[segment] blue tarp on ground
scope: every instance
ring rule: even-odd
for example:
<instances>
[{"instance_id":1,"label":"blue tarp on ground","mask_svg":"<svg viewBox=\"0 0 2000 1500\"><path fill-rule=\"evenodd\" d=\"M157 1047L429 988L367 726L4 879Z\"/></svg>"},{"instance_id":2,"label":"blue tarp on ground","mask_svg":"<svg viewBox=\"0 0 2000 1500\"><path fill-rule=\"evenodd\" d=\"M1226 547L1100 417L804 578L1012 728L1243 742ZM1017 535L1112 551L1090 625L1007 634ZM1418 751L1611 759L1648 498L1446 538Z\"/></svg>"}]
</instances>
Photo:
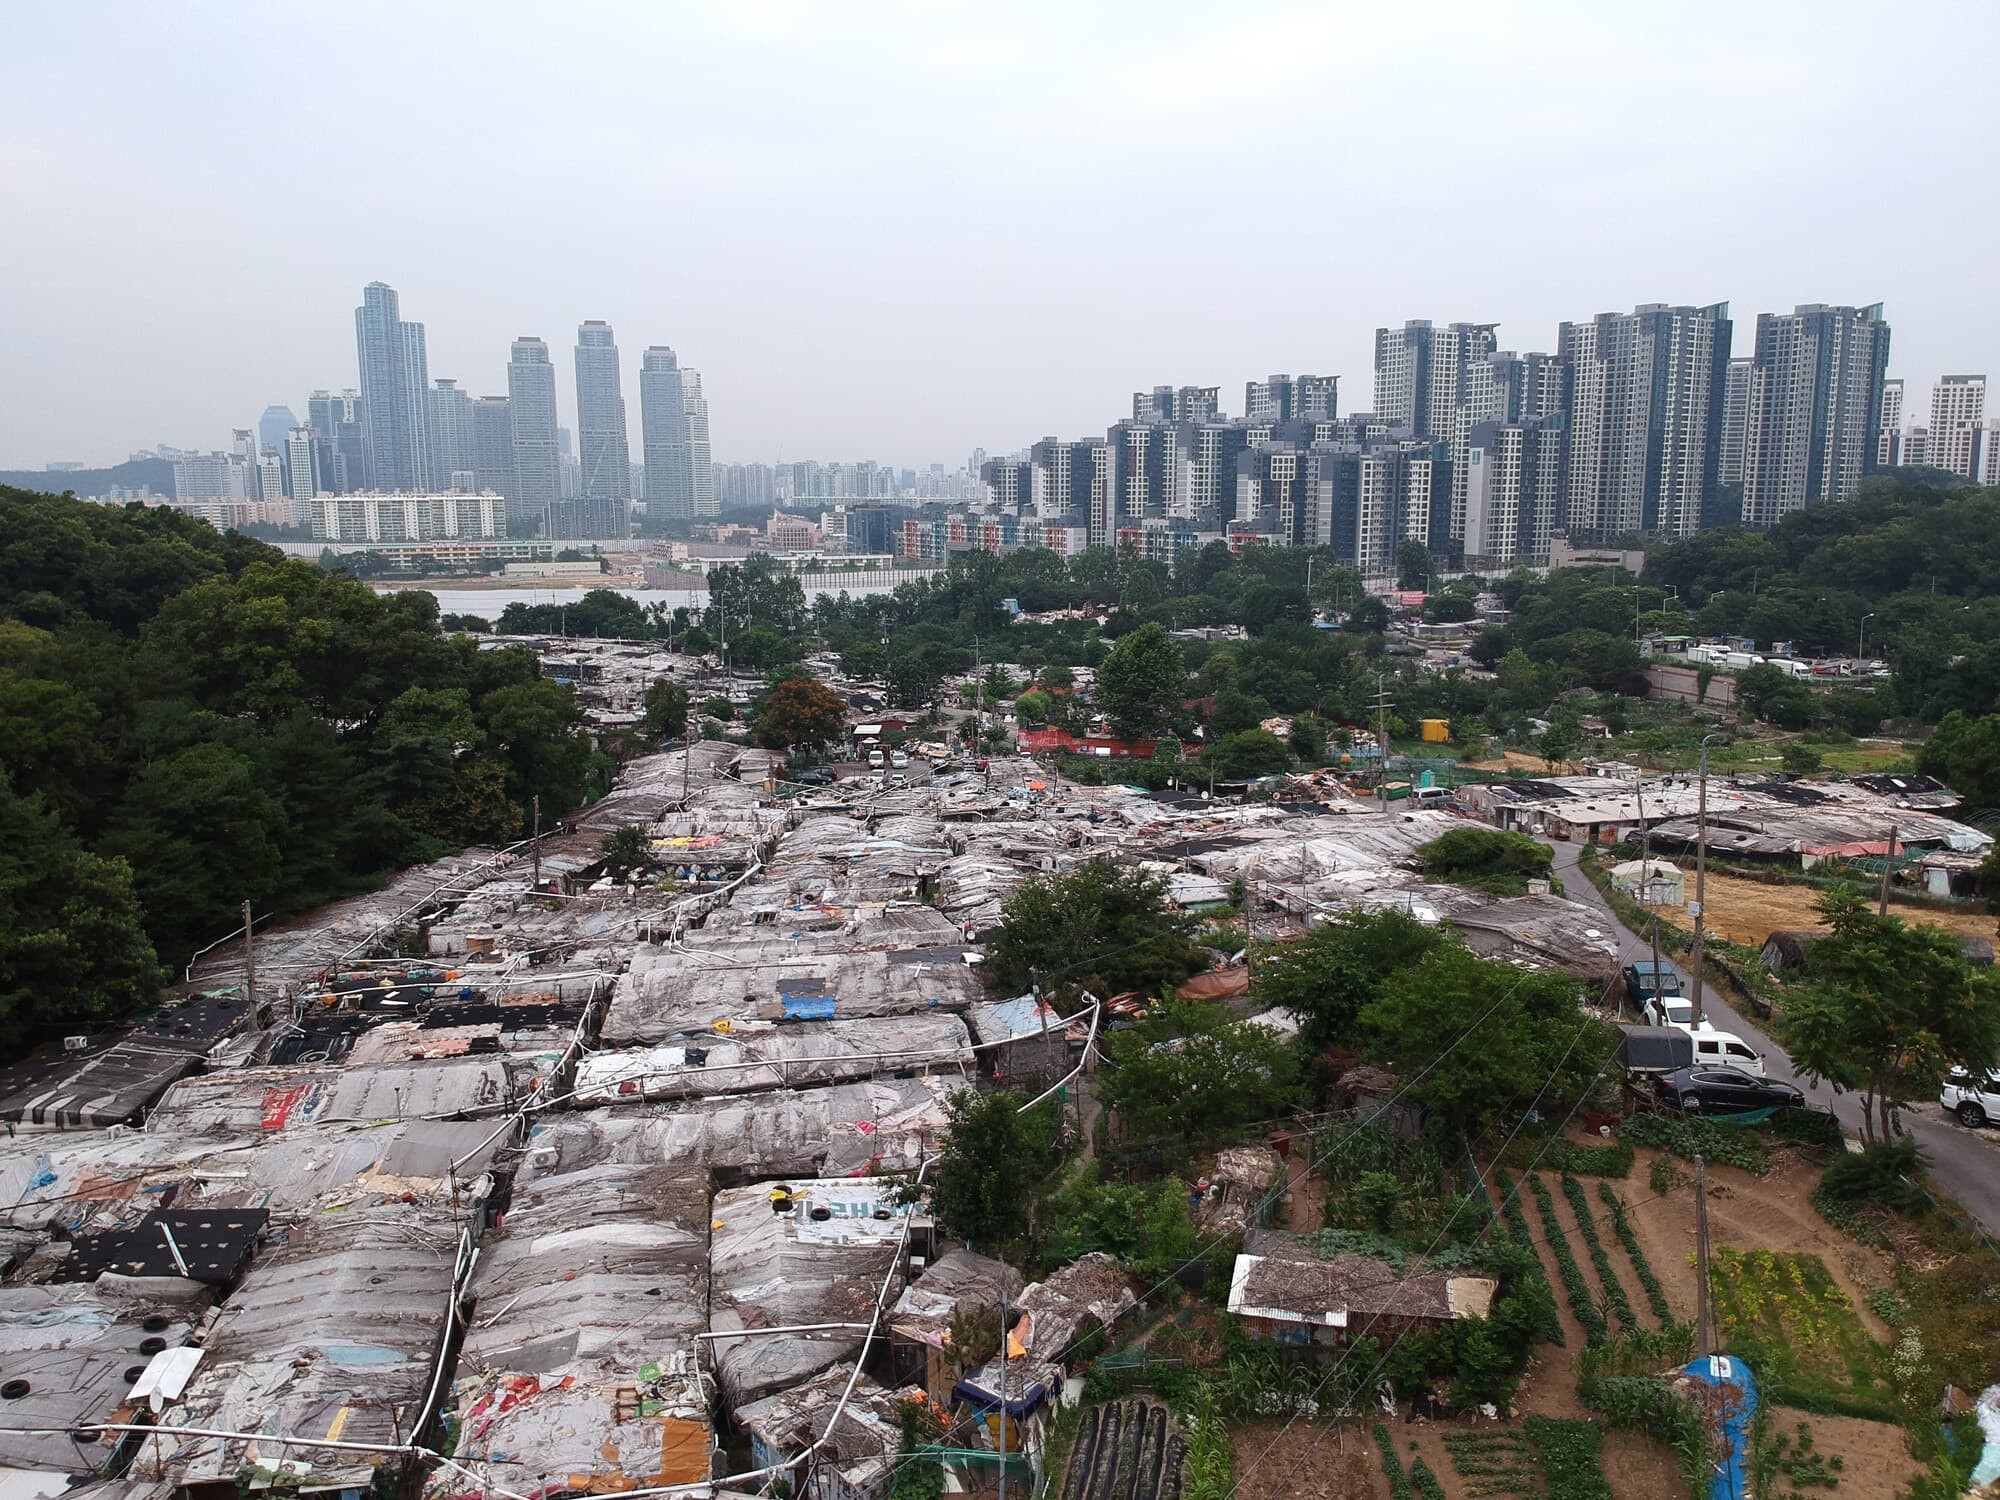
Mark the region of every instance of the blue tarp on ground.
<instances>
[{"instance_id":1,"label":"blue tarp on ground","mask_svg":"<svg viewBox=\"0 0 2000 1500\"><path fill-rule=\"evenodd\" d=\"M836 998L829 996L786 995L782 997L784 1019L789 1020L830 1020L835 1018Z\"/></svg>"},{"instance_id":2,"label":"blue tarp on ground","mask_svg":"<svg viewBox=\"0 0 2000 1500\"><path fill-rule=\"evenodd\" d=\"M1708 1492L1709 1500L1749 1500L1750 1492L1747 1468L1750 1428L1758 1406L1757 1387L1748 1365L1734 1356L1714 1356L1706 1359L1698 1358L1685 1367L1687 1376L1724 1392L1722 1433L1723 1457L1721 1468L1711 1481Z\"/></svg>"}]
</instances>

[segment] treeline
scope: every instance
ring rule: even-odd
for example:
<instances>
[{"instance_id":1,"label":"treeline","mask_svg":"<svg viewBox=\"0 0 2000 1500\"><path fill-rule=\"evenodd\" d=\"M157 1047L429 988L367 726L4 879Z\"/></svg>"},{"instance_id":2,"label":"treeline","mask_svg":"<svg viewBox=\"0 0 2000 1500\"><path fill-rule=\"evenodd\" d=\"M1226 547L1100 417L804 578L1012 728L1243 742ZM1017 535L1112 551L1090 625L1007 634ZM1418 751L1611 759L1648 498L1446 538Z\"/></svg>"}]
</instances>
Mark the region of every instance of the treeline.
<instances>
[{"instance_id":1,"label":"treeline","mask_svg":"<svg viewBox=\"0 0 2000 1500\"><path fill-rule=\"evenodd\" d=\"M570 690L545 679L528 651L487 650L442 630L430 594L378 595L364 584L163 508L111 507L0 487L0 918L0 1018L19 1041L142 1006L193 950L234 927L242 900L263 911L292 912L366 887L392 869L471 844L520 838L529 801L539 795L545 819L579 804L610 769L592 749Z\"/></svg>"}]
</instances>

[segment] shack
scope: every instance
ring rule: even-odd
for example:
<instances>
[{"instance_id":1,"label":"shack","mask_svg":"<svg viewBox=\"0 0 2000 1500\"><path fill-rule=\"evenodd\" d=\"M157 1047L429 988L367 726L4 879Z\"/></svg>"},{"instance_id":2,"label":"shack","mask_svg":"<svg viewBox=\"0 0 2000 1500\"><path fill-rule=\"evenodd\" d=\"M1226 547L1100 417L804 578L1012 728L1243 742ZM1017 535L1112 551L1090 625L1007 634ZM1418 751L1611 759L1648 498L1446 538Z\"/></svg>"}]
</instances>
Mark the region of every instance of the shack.
<instances>
[{"instance_id":1,"label":"shack","mask_svg":"<svg viewBox=\"0 0 2000 1500\"><path fill-rule=\"evenodd\" d=\"M1438 1330L1458 1320L1487 1318L1497 1287L1495 1280L1412 1265L1400 1271L1389 1263L1346 1251L1322 1254L1313 1237L1252 1230L1233 1268L1228 1307L1248 1337L1330 1352L1363 1335L1392 1343L1406 1334Z\"/></svg>"}]
</instances>

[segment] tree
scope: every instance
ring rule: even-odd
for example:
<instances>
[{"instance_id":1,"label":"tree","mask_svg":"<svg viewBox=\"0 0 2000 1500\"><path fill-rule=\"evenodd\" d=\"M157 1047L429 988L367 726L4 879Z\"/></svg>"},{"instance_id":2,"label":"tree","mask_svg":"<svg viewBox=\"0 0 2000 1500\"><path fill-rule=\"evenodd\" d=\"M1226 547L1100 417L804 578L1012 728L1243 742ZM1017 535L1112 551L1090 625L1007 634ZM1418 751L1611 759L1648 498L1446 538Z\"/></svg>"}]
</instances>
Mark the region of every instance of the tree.
<instances>
[{"instance_id":1,"label":"tree","mask_svg":"<svg viewBox=\"0 0 2000 1500\"><path fill-rule=\"evenodd\" d=\"M1408 590L1426 589L1435 574L1435 563L1427 546L1414 538L1407 538L1397 547L1396 562L1399 589Z\"/></svg>"},{"instance_id":2,"label":"tree","mask_svg":"<svg viewBox=\"0 0 2000 1500\"><path fill-rule=\"evenodd\" d=\"M1916 769L1946 782L1974 808L2000 807L2000 713L1975 717L1955 709L1944 717L1934 734L1917 750Z\"/></svg>"},{"instance_id":3,"label":"tree","mask_svg":"<svg viewBox=\"0 0 2000 1500\"><path fill-rule=\"evenodd\" d=\"M13 1047L27 1048L46 1037L128 1015L157 1000L163 977L144 927L129 865L89 853L36 798L19 796L0 775L0 1023Z\"/></svg>"},{"instance_id":4,"label":"tree","mask_svg":"<svg viewBox=\"0 0 2000 1500\"><path fill-rule=\"evenodd\" d=\"M1535 739L1536 748L1551 772L1556 772L1577 754L1582 744L1578 716L1572 711L1564 709L1557 711L1550 719L1548 728Z\"/></svg>"},{"instance_id":5,"label":"tree","mask_svg":"<svg viewBox=\"0 0 2000 1500\"><path fill-rule=\"evenodd\" d=\"M1148 1280L1168 1276L1196 1257L1200 1247L1191 1215L1188 1184L1171 1177L1146 1185L1100 1179L1098 1163L1090 1160L1068 1176L1044 1204L1043 1258L1051 1263L1068 1263L1092 1252L1108 1253Z\"/></svg>"},{"instance_id":6,"label":"tree","mask_svg":"<svg viewBox=\"0 0 2000 1500\"><path fill-rule=\"evenodd\" d=\"M1990 1065L2000 1045L2000 983L1991 972L1974 969L1955 936L1929 927L1908 927L1896 916L1877 916L1858 887L1841 886L1827 892L1816 905L1830 932L1815 942L1808 961L1807 984L1785 1007L1784 1040L1800 1073L1837 1089L1862 1092L1864 1140L1886 1142L1896 1133L1896 1111L1905 1104L1936 1098L1945 1076L1954 1065L1976 1070Z\"/></svg>"},{"instance_id":7,"label":"tree","mask_svg":"<svg viewBox=\"0 0 2000 1500\"><path fill-rule=\"evenodd\" d=\"M614 871L623 872L643 867L651 863L651 846L645 830L637 825L622 825L607 835L601 846L601 854L608 868Z\"/></svg>"},{"instance_id":8,"label":"tree","mask_svg":"<svg viewBox=\"0 0 2000 1500\"><path fill-rule=\"evenodd\" d=\"M777 684L765 697L756 717L756 735L760 743L774 749L792 750L797 749L816 750L844 735L846 724L846 705L838 696L817 681L792 676Z\"/></svg>"},{"instance_id":9,"label":"tree","mask_svg":"<svg viewBox=\"0 0 2000 1500\"><path fill-rule=\"evenodd\" d=\"M735 717L734 705L731 699L724 695L713 695L702 702L701 711L705 717L727 723Z\"/></svg>"},{"instance_id":10,"label":"tree","mask_svg":"<svg viewBox=\"0 0 2000 1500\"><path fill-rule=\"evenodd\" d=\"M440 620L440 627L447 632L470 634L490 634L493 628L491 622L478 615L463 613L444 614Z\"/></svg>"},{"instance_id":11,"label":"tree","mask_svg":"<svg viewBox=\"0 0 2000 1500\"><path fill-rule=\"evenodd\" d=\"M1250 778L1282 772L1290 767L1292 757L1284 742L1266 730L1254 728L1228 735L1204 751L1203 759L1218 777L1228 779Z\"/></svg>"},{"instance_id":12,"label":"tree","mask_svg":"<svg viewBox=\"0 0 2000 1500\"><path fill-rule=\"evenodd\" d=\"M1422 1106L1450 1143L1463 1143L1497 1119L1534 1110L1556 1114L1587 1091L1611 1056L1613 1031L1580 1010L1576 982L1557 972L1523 973L1507 965L1482 961L1459 942L1447 941L1390 978L1359 1020L1365 1056L1393 1071L1404 1084L1405 1096Z\"/></svg>"},{"instance_id":13,"label":"tree","mask_svg":"<svg viewBox=\"0 0 2000 1500\"><path fill-rule=\"evenodd\" d=\"M1796 776L1810 776L1820 771L1823 764L1823 754L1817 749L1800 741L1785 744L1781 753L1781 763L1785 771Z\"/></svg>"},{"instance_id":14,"label":"tree","mask_svg":"<svg viewBox=\"0 0 2000 1500\"><path fill-rule=\"evenodd\" d=\"M641 733L654 740L679 739L685 735L690 706L690 695L684 686L667 677L658 677L645 689L642 699Z\"/></svg>"},{"instance_id":15,"label":"tree","mask_svg":"<svg viewBox=\"0 0 2000 1500\"><path fill-rule=\"evenodd\" d=\"M1552 871L1553 852L1550 847L1527 835L1488 828L1469 826L1453 829L1419 848L1417 855L1427 879L1505 895L1521 895L1528 879L1548 879Z\"/></svg>"},{"instance_id":16,"label":"tree","mask_svg":"<svg viewBox=\"0 0 2000 1500\"><path fill-rule=\"evenodd\" d=\"M888 658L886 651L881 643L871 638L858 638L847 645L840 653L841 670L851 677L864 680L880 679L886 669Z\"/></svg>"},{"instance_id":17,"label":"tree","mask_svg":"<svg viewBox=\"0 0 2000 1500\"><path fill-rule=\"evenodd\" d=\"M1039 876L1018 888L1004 904L1002 923L987 942L985 965L992 980L1008 993L1023 993L1039 980L1044 988L1059 993L1088 989L1103 998L1131 990L1157 990L1179 982L1204 965L1203 953L1191 939L1197 923L1186 914L1168 911L1164 903L1165 881L1096 857L1064 874Z\"/></svg>"},{"instance_id":18,"label":"tree","mask_svg":"<svg viewBox=\"0 0 2000 1500\"><path fill-rule=\"evenodd\" d=\"M1054 700L1046 692L1035 690L1021 693L1014 701L1014 715L1021 724L1041 724L1046 722Z\"/></svg>"},{"instance_id":19,"label":"tree","mask_svg":"<svg viewBox=\"0 0 2000 1500\"><path fill-rule=\"evenodd\" d=\"M990 1250L1022 1239L1033 1192L1049 1169L1058 1121L1052 1102L1021 1112L1027 1096L1003 1089L989 1094L963 1088L947 1097L948 1132L927 1181L929 1206L949 1235Z\"/></svg>"},{"instance_id":20,"label":"tree","mask_svg":"<svg viewBox=\"0 0 2000 1500\"><path fill-rule=\"evenodd\" d=\"M1360 598L1349 613L1346 623L1346 628L1363 633L1379 635L1387 631L1391 622L1391 614L1384 600L1371 594Z\"/></svg>"},{"instance_id":21,"label":"tree","mask_svg":"<svg viewBox=\"0 0 2000 1500\"><path fill-rule=\"evenodd\" d=\"M1188 679L1184 651L1155 620L1142 625L1119 640L1097 673L1097 698L1118 734L1128 737L1152 736L1186 700Z\"/></svg>"},{"instance_id":22,"label":"tree","mask_svg":"<svg viewBox=\"0 0 2000 1500\"><path fill-rule=\"evenodd\" d=\"M1116 1113L1125 1140L1164 1148L1170 1159L1181 1159L1246 1123L1286 1115L1297 1105L1298 1061L1289 1043L1271 1028L1237 1019L1228 1009L1207 1002L1175 1000L1131 1031L1114 1034L1107 1045L1111 1065L1098 1074L1097 1091L1105 1106Z\"/></svg>"},{"instance_id":23,"label":"tree","mask_svg":"<svg viewBox=\"0 0 2000 1500\"><path fill-rule=\"evenodd\" d=\"M1361 1012L1380 995L1390 979L1448 941L1437 928L1422 924L1400 909L1350 910L1312 927L1300 941L1261 949L1255 994L1270 1005L1291 1011L1301 1018L1301 1041L1308 1055L1355 1043Z\"/></svg>"}]
</instances>

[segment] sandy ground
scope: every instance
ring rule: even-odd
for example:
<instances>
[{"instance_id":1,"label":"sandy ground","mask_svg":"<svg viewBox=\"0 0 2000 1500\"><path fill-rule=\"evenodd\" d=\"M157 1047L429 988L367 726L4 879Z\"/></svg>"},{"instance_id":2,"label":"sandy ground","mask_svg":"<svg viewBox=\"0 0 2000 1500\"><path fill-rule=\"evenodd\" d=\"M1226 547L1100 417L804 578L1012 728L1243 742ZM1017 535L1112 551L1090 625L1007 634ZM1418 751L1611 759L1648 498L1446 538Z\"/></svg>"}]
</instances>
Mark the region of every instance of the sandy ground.
<instances>
[{"instance_id":1,"label":"sandy ground","mask_svg":"<svg viewBox=\"0 0 2000 1500\"><path fill-rule=\"evenodd\" d=\"M1233 1430L1239 1500L1276 1500L1279 1496L1301 1500L1374 1500L1389 1493L1380 1469L1379 1454L1366 1426L1349 1422L1333 1427L1301 1420L1286 1428L1281 1422L1250 1424Z\"/></svg>"},{"instance_id":2,"label":"sandy ground","mask_svg":"<svg viewBox=\"0 0 2000 1500\"><path fill-rule=\"evenodd\" d=\"M1773 930L1811 928L1820 925L1813 905L1821 893L1818 888L1806 886L1769 886L1710 872L1707 879L1708 929L1726 940L1758 948ZM1890 912L1910 924L1934 926L1960 934L1994 938L2000 935L2000 923L1990 914L1949 912L1891 902ZM1693 921L1684 909L1660 908L1665 921L1689 931ZM1688 867L1688 891L1693 895L1693 871Z\"/></svg>"}]
</instances>

